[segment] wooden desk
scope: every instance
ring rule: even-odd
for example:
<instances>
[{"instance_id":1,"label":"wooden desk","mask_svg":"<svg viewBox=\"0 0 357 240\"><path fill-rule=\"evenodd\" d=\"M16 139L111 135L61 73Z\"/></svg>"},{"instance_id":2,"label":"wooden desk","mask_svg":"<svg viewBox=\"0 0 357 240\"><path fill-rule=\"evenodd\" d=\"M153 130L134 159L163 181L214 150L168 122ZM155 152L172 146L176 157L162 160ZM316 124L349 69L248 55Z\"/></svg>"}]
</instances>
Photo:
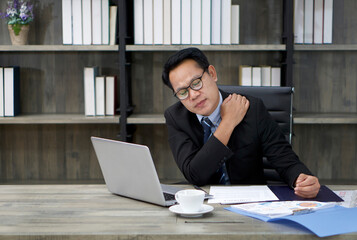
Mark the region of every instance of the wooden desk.
<instances>
[{"instance_id":1,"label":"wooden desk","mask_svg":"<svg viewBox=\"0 0 357 240\"><path fill-rule=\"evenodd\" d=\"M110 240L115 239L183 239L187 240L192 239L267 239L319 239L311 233L281 224L267 223L227 211L221 205L214 205L215 210L201 218L183 218L175 215L166 208L117 196L109 193L104 185L0 185L0 239L12 240L23 239L29 240L36 239L106 239ZM328 239L357 239L357 232L333 237ZM357 189L357 186L331 186L332 189Z\"/></svg>"}]
</instances>

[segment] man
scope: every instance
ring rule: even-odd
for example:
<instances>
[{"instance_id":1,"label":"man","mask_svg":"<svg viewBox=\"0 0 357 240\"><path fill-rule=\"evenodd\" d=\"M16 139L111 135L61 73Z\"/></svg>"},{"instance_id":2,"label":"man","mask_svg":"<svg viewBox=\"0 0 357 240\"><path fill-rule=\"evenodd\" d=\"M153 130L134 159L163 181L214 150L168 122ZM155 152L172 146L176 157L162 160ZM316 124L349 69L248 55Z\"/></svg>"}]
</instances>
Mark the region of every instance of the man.
<instances>
[{"instance_id":1,"label":"man","mask_svg":"<svg viewBox=\"0 0 357 240\"><path fill-rule=\"evenodd\" d=\"M169 143L176 162L185 177L190 183L198 185L215 184L266 184L263 174L262 157L266 156L285 182L294 189L296 195L307 198L315 197L319 191L320 185L318 180L298 158L285 138L280 128L270 116L261 100L248 96L243 96L235 94L228 94L218 89L217 84L217 74L214 66L210 65L205 55L198 48L187 48L176 53L167 60L162 74L163 82L173 90L174 94L180 101L168 108L165 112L166 123L168 128Z\"/></svg>"}]
</instances>

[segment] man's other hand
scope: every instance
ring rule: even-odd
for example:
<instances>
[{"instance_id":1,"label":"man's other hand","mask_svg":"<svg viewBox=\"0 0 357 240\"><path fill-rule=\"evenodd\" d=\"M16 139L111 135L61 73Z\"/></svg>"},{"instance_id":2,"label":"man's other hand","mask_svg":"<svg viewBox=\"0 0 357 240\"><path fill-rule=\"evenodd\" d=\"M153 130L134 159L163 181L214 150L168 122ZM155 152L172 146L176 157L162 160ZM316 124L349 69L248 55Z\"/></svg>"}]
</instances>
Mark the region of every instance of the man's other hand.
<instances>
[{"instance_id":1,"label":"man's other hand","mask_svg":"<svg viewBox=\"0 0 357 240\"><path fill-rule=\"evenodd\" d=\"M295 189L294 187L295 194L301 197L306 198L312 198L316 197L319 191L320 187L319 181L317 177L301 173L296 180L295 185Z\"/></svg>"}]
</instances>

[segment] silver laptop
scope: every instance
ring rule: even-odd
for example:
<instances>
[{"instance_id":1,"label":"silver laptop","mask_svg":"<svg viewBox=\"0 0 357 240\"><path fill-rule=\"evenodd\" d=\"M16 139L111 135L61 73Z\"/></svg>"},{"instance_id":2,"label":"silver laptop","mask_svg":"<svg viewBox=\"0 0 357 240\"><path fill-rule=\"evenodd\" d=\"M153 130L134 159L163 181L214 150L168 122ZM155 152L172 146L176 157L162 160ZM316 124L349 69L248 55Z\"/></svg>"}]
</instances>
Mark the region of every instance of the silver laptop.
<instances>
[{"instance_id":1,"label":"silver laptop","mask_svg":"<svg viewBox=\"0 0 357 240\"><path fill-rule=\"evenodd\" d=\"M161 184L160 183L151 155L149 148L147 146L106 139L95 137L90 137L95 150L102 172L107 187L110 192L119 195L163 206L170 206L176 203L174 199L174 194L182 188Z\"/></svg>"}]
</instances>

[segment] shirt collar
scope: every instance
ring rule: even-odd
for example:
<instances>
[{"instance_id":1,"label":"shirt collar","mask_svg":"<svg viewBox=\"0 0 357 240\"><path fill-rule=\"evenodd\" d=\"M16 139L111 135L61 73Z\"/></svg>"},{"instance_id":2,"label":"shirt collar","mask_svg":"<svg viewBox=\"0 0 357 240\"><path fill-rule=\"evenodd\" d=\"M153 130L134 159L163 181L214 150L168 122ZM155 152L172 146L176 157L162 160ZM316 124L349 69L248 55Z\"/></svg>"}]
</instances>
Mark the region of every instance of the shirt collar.
<instances>
[{"instance_id":1,"label":"shirt collar","mask_svg":"<svg viewBox=\"0 0 357 240\"><path fill-rule=\"evenodd\" d=\"M220 114L220 110L223 100L221 93L219 91L219 94L220 98L219 103L217 107L213 112L212 114L208 116L209 120L216 126L218 126L220 122L221 117ZM198 119L200 123L201 121L204 116L197 114L196 115Z\"/></svg>"}]
</instances>

